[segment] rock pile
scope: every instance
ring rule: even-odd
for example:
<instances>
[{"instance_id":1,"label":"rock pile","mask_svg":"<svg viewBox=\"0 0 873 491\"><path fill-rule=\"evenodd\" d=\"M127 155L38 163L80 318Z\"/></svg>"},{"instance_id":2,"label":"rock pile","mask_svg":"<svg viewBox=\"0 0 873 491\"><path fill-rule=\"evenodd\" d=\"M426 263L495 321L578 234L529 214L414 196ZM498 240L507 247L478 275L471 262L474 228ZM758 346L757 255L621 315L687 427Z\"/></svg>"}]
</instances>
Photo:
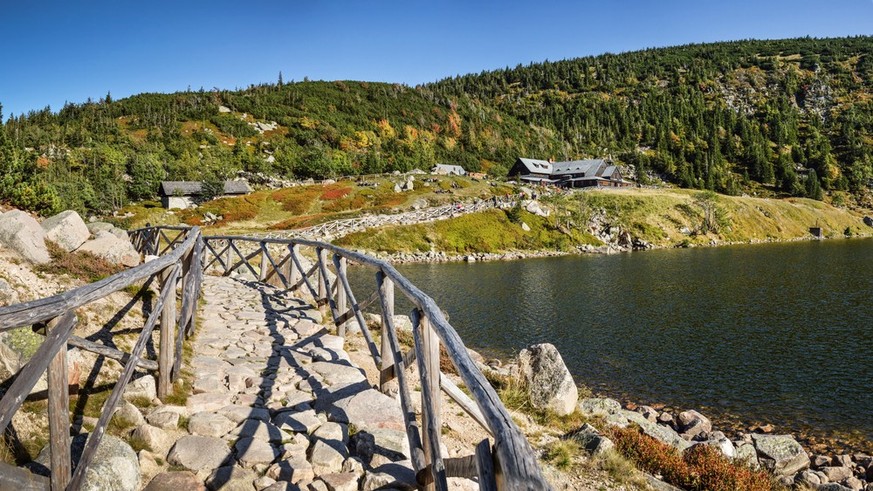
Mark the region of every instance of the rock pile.
<instances>
[{"instance_id":1,"label":"rock pile","mask_svg":"<svg viewBox=\"0 0 873 491\"><path fill-rule=\"evenodd\" d=\"M873 464L873 457L863 454L829 456L811 455L790 435L777 435L758 433L740 434L738 438L731 440L720 431L713 430L711 420L694 410L684 411L675 415L665 411L660 412L649 406L636 406L635 410L623 409L618 401L606 398L587 398L579 401L578 408L583 414L604 417L608 424L623 427L633 425L639 427L646 434L681 451L685 451L696 445L708 445L717 449L727 458L748 463L755 468L764 468L772 472L786 485L794 484L837 491L849 489L857 491L873 489ZM584 428L579 430L579 440L585 442L592 437Z\"/></svg>"},{"instance_id":2,"label":"rock pile","mask_svg":"<svg viewBox=\"0 0 873 491\"><path fill-rule=\"evenodd\" d=\"M608 248L613 249L618 252L624 252L634 250L644 250L653 248L653 244L634 236L620 226L610 222L606 210L601 209L592 214L588 224L588 231L604 243ZM601 252L592 248L583 248L583 252Z\"/></svg>"},{"instance_id":3,"label":"rock pile","mask_svg":"<svg viewBox=\"0 0 873 491\"><path fill-rule=\"evenodd\" d=\"M86 225L76 211L68 210L46 219L41 223L23 211L14 210L0 214L0 244L13 250L24 259L36 264L44 264L51 261L46 244L47 240L56 244L66 252L82 251L89 252L109 262L130 267L140 264L142 258L128 239L127 232L107 223L97 222Z\"/></svg>"}]
</instances>

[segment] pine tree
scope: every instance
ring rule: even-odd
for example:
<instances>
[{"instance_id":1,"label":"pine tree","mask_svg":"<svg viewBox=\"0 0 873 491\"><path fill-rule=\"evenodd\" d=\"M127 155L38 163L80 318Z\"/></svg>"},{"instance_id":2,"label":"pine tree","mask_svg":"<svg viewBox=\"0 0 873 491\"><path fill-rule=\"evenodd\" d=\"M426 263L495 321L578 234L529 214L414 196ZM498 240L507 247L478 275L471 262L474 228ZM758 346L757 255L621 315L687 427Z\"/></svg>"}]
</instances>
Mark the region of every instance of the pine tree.
<instances>
[{"instance_id":1,"label":"pine tree","mask_svg":"<svg viewBox=\"0 0 873 491\"><path fill-rule=\"evenodd\" d=\"M806 191L807 197L817 200L823 200L822 192L816 171L813 169L811 169L808 176L806 183Z\"/></svg>"}]
</instances>

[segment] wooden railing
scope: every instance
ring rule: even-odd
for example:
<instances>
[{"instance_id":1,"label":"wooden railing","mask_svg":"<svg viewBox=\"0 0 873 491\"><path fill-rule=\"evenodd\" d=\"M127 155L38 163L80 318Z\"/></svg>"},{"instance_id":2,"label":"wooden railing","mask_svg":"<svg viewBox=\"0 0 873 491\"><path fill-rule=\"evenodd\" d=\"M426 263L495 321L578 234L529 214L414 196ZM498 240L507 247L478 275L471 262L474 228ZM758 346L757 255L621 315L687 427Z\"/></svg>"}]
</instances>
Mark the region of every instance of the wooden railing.
<instances>
[{"instance_id":1,"label":"wooden railing","mask_svg":"<svg viewBox=\"0 0 873 491\"><path fill-rule=\"evenodd\" d=\"M259 239L235 236L202 236L197 227L150 227L130 232L131 241L142 253L161 256L140 266L53 297L0 308L0 332L46 322L46 339L0 400L0 432L5 429L41 374L48 369L51 470L51 490L78 490L107 425L135 367L157 370L159 398L168 395L179 372L183 337L193 332L197 300L204 270L215 270L224 275L240 270L251 274L254 279L279 285L282 289L309 294L322 310L329 313L339 335L345 336L348 321L356 320L380 376L380 388L384 393L392 380L396 380L412 461L420 485L429 490L447 490L447 477L477 478L482 490L531 490L550 489L538 466L535 453L492 388L469 355L460 338L433 300L386 262L325 243L301 239ZM76 468L71 470L66 355L67 344L125 361L124 368L87 443ZM76 320L73 310L143 280L142 292L157 278L162 290L130 354L71 336ZM491 435L479 443L467 457L449 458L440 451L442 392L476 420ZM398 289L411 302L414 346L405 353L400 344L394 323L395 293ZM46 489L50 484L24 470L0 463L0 485L22 489ZM359 302L348 277L348 262L374 270L375 291ZM377 344L364 319L363 310L378 301L383 335ZM420 423L415 414L407 369L417 364L422 400ZM472 398L440 371L440 345L444 346L451 362ZM158 322L161 330L157 361L145 360L140 356ZM176 315L177 285L181 281L181 311Z\"/></svg>"},{"instance_id":2,"label":"wooden railing","mask_svg":"<svg viewBox=\"0 0 873 491\"><path fill-rule=\"evenodd\" d=\"M203 241L199 228L176 229L172 241L164 230L147 229L131 232L131 238L140 250L150 254L164 254L157 258L99 281L50 297L0 308L0 332L16 329L41 328L45 329L45 339L28 362L17 374L0 401L0 434L4 434L15 413L22 405L42 374L48 370L47 381L50 463L50 480L0 462L0 489L50 489L54 491L79 489L108 424L136 367L157 371L158 378L157 391L161 399L172 393L172 383L179 375L184 336L193 333L196 307L203 273L202 262ZM124 362L124 367L85 445L76 467L72 468L71 451L67 352L68 345L91 351ZM128 353L71 335L77 322L76 310L110 294L142 282L137 297L142 297L156 279L160 285L160 292L132 350ZM144 360L143 352L157 324L160 328L157 360ZM181 286L181 307L177 315L177 294Z\"/></svg>"},{"instance_id":3,"label":"wooden railing","mask_svg":"<svg viewBox=\"0 0 873 491\"><path fill-rule=\"evenodd\" d=\"M302 239L270 239L239 236L206 236L203 264L206 269L216 269L225 276L240 271L259 281L270 282L284 289L308 293L325 312L329 312L339 335L345 336L347 323L352 319L356 320L380 376L380 388L384 393L389 382L396 379L413 464L419 484L426 489L447 490L447 477L478 478L480 489L521 490L550 489L539 468L534 451L513 421L495 391L473 361L460 338L431 297L421 291L387 262L325 243ZM440 389L481 425L492 436L481 441L470 456L449 459L440 452L442 394ZM407 352L402 351L394 323L395 293L398 289L415 306L411 312L414 346ZM375 289L365 300L359 301L350 283L347 272L349 262L374 270ZM421 388L422 406L421 423L416 418L406 370L417 363ZM362 310L376 302L380 304L382 335L378 345L366 323ZM472 397L468 396L440 370L440 345L445 347L448 357Z\"/></svg>"}]
</instances>

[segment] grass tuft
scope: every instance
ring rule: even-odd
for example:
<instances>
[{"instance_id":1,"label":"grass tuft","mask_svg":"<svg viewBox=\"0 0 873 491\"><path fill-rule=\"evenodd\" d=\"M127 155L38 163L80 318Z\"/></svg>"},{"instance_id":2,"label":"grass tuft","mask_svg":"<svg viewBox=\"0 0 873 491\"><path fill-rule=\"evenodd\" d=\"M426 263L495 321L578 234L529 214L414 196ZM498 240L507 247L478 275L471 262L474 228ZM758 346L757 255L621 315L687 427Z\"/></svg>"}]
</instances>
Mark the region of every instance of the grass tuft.
<instances>
[{"instance_id":1,"label":"grass tuft","mask_svg":"<svg viewBox=\"0 0 873 491\"><path fill-rule=\"evenodd\" d=\"M559 469L565 471L572 467L574 462L581 454L581 447L576 441L572 440L559 439L549 444L546 448L543 456L544 460Z\"/></svg>"},{"instance_id":2,"label":"grass tuft","mask_svg":"<svg viewBox=\"0 0 873 491\"><path fill-rule=\"evenodd\" d=\"M124 266L114 265L91 253L83 251L73 252L67 252L56 244L50 241L45 241L52 262L33 266L37 272L57 274L65 274L73 278L82 280L91 283L115 274L123 270Z\"/></svg>"}]
</instances>

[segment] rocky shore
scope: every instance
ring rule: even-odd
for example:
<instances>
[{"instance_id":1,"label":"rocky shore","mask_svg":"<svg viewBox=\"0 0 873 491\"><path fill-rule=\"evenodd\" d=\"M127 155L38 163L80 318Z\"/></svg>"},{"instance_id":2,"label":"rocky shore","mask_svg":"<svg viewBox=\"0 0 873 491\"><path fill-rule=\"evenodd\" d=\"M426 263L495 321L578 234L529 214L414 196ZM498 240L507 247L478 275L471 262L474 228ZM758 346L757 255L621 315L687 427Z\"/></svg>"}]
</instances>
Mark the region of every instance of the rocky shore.
<instances>
[{"instance_id":1,"label":"rocky shore","mask_svg":"<svg viewBox=\"0 0 873 491\"><path fill-rule=\"evenodd\" d=\"M711 419L694 409L681 410L658 405L639 405L629 402L623 405L616 400L604 397L592 397L576 400L581 391L575 385L556 348L549 344L540 344L523 349L517 359L505 364L495 359L480 367L501 377L521 379L527 389L531 404L535 408L548 409L560 414L569 414L576 410L603 423L602 429L586 424L571 435L593 454L613 448L613 443L605 436L608 427L636 427L649 436L671 446L681 453L699 445L711 446L732 461L742 461L757 469L767 469L783 484L790 487L836 491L873 491L873 456L860 452L834 454L816 453L804 447L792 434L775 434L772 425L760 425L739 431L715 428Z\"/></svg>"},{"instance_id":2,"label":"rocky shore","mask_svg":"<svg viewBox=\"0 0 873 491\"><path fill-rule=\"evenodd\" d=\"M576 255L603 254L607 255L647 250L679 248L716 247L739 245L770 244L782 243L803 242L815 240L831 240L826 238L816 238L811 236L782 240L773 239L744 241L719 241L713 240L704 245L699 245L679 243L666 246L661 246L642 241L637 242L637 245L623 245L619 243L610 243L598 246L592 245L582 245L571 251L553 251L549 250L531 251L510 251L495 253L476 252L461 254L447 253L443 251L413 252L403 252L388 254L369 251L363 251L368 254L395 264L430 263L506 261L525 259L549 257L558 257Z\"/></svg>"}]
</instances>

